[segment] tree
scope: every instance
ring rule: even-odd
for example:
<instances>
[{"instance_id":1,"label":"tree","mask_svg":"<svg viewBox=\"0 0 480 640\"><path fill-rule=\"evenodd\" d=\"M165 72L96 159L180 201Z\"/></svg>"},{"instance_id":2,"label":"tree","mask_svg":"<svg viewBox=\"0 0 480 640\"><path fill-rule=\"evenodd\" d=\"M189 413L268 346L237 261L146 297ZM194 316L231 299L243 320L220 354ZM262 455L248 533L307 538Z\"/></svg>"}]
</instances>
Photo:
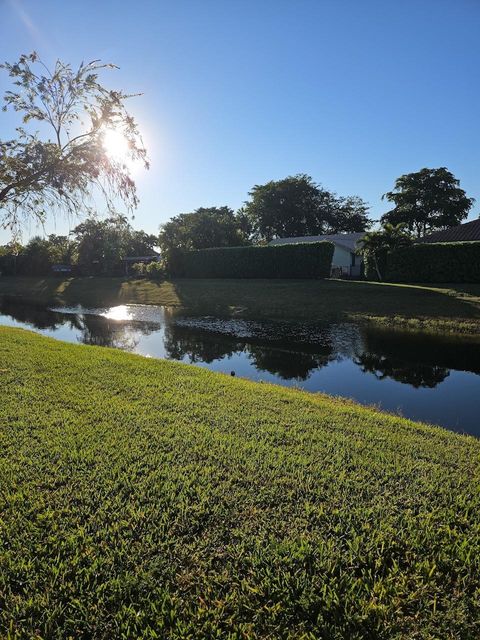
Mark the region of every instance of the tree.
<instances>
[{"instance_id":1,"label":"tree","mask_svg":"<svg viewBox=\"0 0 480 640\"><path fill-rule=\"evenodd\" d=\"M121 261L127 256L135 256L154 255L154 247L157 242L156 237L141 231L134 231L125 216L113 216L105 219L88 218L78 225L71 233L75 242L78 267L82 273L111 275L122 270Z\"/></svg>"},{"instance_id":2,"label":"tree","mask_svg":"<svg viewBox=\"0 0 480 640\"><path fill-rule=\"evenodd\" d=\"M76 244L72 239L67 236L61 236L53 234L48 235L48 250L50 259L52 264L63 264L72 265L76 260Z\"/></svg>"},{"instance_id":3,"label":"tree","mask_svg":"<svg viewBox=\"0 0 480 640\"><path fill-rule=\"evenodd\" d=\"M23 274L32 275L48 275L51 271L52 265L57 264L73 264L75 257L75 244L69 237L52 234L45 238L38 236L32 237L25 247L20 250L18 271Z\"/></svg>"},{"instance_id":4,"label":"tree","mask_svg":"<svg viewBox=\"0 0 480 640\"><path fill-rule=\"evenodd\" d=\"M49 244L48 240L39 236L34 236L24 248L20 255L19 270L22 274L31 275L47 275L50 271L52 263L49 250Z\"/></svg>"},{"instance_id":5,"label":"tree","mask_svg":"<svg viewBox=\"0 0 480 640\"><path fill-rule=\"evenodd\" d=\"M159 245L163 252L167 253L173 249L182 249L186 250L219 247L241 246L247 243L247 236L244 217L236 214L227 206L220 207L200 208L191 213L184 213L174 217L162 226L159 237Z\"/></svg>"},{"instance_id":6,"label":"tree","mask_svg":"<svg viewBox=\"0 0 480 640\"><path fill-rule=\"evenodd\" d=\"M387 254L395 249L403 246L407 246L412 242L410 234L405 229L406 225L402 223L395 225L386 222L380 230L367 232L360 241L360 245L359 252L363 254L366 264L371 259L373 263L378 280L380 281L384 278L382 273Z\"/></svg>"},{"instance_id":7,"label":"tree","mask_svg":"<svg viewBox=\"0 0 480 640\"><path fill-rule=\"evenodd\" d=\"M72 232L77 246L78 266L81 272L87 274L96 274L111 275L118 269L121 261L126 255L124 238L128 225L127 219L121 216L117 216L101 220L88 218L77 226Z\"/></svg>"},{"instance_id":8,"label":"tree","mask_svg":"<svg viewBox=\"0 0 480 640\"><path fill-rule=\"evenodd\" d=\"M125 252L127 256L150 256L155 255L155 248L158 244L158 239L155 235L146 233L147 232L141 230L137 231L130 228L125 235Z\"/></svg>"},{"instance_id":9,"label":"tree","mask_svg":"<svg viewBox=\"0 0 480 640\"><path fill-rule=\"evenodd\" d=\"M6 245L0 247L0 275L17 275L18 258L23 249L22 245L16 239L12 239L12 241Z\"/></svg>"},{"instance_id":10,"label":"tree","mask_svg":"<svg viewBox=\"0 0 480 640\"><path fill-rule=\"evenodd\" d=\"M341 197L337 199L337 205L333 216L329 221L327 233L339 233L341 232L350 233L362 232L367 230L371 226L372 222L368 217L369 209L368 205L359 196L349 196L344 198Z\"/></svg>"},{"instance_id":11,"label":"tree","mask_svg":"<svg viewBox=\"0 0 480 640\"><path fill-rule=\"evenodd\" d=\"M249 193L250 200L246 202L242 210L249 223L253 239L268 242L274 238L314 235L366 229L371 224L367 216L368 206L359 197L342 198L316 184L309 175L300 174L277 181L271 181L263 185L255 185Z\"/></svg>"},{"instance_id":12,"label":"tree","mask_svg":"<svg viewBox=\"0 0 480 640\"><path fill-rule=\"evenodd\" d=\"M15 232L20 229L24 220L33 218L43 224L47 214L57 210L75 216L81 212L93 212L93 195L101 193L108 211L113 215L116 201L121 201L130 212L138 205L135 183L130 175L129 160L141 162L148 168L145 149L136 123L125 107L126 100L132 96L123 92L106 89L99 81L99 73L104 70L117 68L111 64L102 64L97 60L79 66L77 70L58 60L51 72L35 53L20 56L18 62L0 65L9 74L15 88L5 93L3 110L10 108L23 115L23 125L17 128L16 139L0 142L0 225ZM105 142L112 134L120 137L124 143L121 155L115 155ZM41 131L25 128L34 122Z\"/></svg>"},{"instance_id":13,"label":"tree","mask_svg":"<svg viewBox=\"0 0 480 640\"><path fill-rule=\"evenodd\" d=\"M403 175L396 180L394 190L386 194L382 197L395 204L395 208L382 216L381 220L395 225L401 223L406 224L407 228L419 238L429 232L446 228L460 224L467 216L475 200L467 197L465 191L459 187L459 181L444 167L436 169L425 168L417 172Z\"/></svg>"}]
</instances>

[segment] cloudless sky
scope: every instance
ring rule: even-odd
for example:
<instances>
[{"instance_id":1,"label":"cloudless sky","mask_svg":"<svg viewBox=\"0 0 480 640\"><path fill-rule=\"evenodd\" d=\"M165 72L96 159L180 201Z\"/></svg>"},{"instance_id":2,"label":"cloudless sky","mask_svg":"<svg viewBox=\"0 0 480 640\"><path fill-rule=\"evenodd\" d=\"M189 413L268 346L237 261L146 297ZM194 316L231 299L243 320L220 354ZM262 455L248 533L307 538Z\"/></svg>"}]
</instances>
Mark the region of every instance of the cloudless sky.
<instances>
[{"instance_id":1,"label":"cloudless sky","mask_svg":"<svg viewBox=\"0 0 480 640\"><path fill-rule=\"evenodd\" d=\"M0 0L0 59L11 61L35 49L48 64L58 58L75 64L97 58L120 65L120 71L105 72L104 81L110 87L144 94L132 100L129 108L140 124L151 160L151 171L135 176L141 201L133 225L154 233L171 216L203 206L241 206L252 185L298 173L307 173L327 188L344 195L359 195L370 203L374 219L388 209L381 197L401 174L425 167L447 166L460 180L463 188L478 201L469 218L477 217L480 210L480 0L136 0ZM16 121L11 115L0 113L0 138L8 138ZM59 220L46 226L48 232L65 233L69 222ZM8 88L8 76L0 73L0 93ZM0 232L0 242L9 240L7 233Z\"/></svg>"}]
</instances>

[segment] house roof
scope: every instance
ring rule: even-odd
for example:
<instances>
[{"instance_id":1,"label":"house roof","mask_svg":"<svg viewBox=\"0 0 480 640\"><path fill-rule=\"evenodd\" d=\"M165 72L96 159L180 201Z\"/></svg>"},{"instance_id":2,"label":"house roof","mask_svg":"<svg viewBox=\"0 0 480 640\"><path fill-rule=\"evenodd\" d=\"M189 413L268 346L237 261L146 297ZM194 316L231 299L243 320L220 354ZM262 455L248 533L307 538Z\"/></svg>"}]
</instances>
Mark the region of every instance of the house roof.
<instances>
[{"instance_id":1,"label":"house roof","mask_svg":"<svg viewBox=\"0 0 480 640\"><path fill-rule=\"evenodd\" d=\"M451 242L474 241L480 241L480 219L478 219L444 230L435 232L419 239L419 243L442 243Z\"/></svg>"},{"instance_id":2,"label":"house roof","mask_svg":"<svg viewBox=\"0 0 480 640\"><path fill-rule=\"evenodd\" d=\"M340 246L352 252L356 251L356 244L365 234L365 232L359 232L355 233L344 233L310 236L294 237L280 238L272 240L268 245L276 245L300 243L310 243L315 242L328 241Z\"/></svg>"}]
</instances>

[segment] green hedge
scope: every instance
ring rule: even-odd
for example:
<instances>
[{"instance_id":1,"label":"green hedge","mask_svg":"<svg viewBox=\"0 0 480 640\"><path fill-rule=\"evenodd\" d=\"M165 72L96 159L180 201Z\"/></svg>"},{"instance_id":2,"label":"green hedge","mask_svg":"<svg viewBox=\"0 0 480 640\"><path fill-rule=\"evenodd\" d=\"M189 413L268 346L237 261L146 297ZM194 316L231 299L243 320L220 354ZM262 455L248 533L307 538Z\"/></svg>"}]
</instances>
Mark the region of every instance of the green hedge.
<instances>
[{"instance_id":1,"label":"green hedge","mask_svg":"<svg viewBox=\"0 0 480 640\"><path fill-rule=\"evenodd\" d=\"M176 277L207 278L321 278L329 277L334 249L334 245L329 242L319 242L315 243L303 243L273 246L257 246L207 249L184 252L179 259L178 254L175 260L176 264L171 269Z\"/></svg>"},{"instance_id":2,"label":"green hedge","mask_svg":"<svg viewBox=\"0 0 480 640\"><path fill-rule=\"evenodd\" d=\"M396 282L466 282L471 283L480 282L480 242L459 242L455 243L420 243L394 251L387 258L386 280Z\"/></svg>"}]
</instances>

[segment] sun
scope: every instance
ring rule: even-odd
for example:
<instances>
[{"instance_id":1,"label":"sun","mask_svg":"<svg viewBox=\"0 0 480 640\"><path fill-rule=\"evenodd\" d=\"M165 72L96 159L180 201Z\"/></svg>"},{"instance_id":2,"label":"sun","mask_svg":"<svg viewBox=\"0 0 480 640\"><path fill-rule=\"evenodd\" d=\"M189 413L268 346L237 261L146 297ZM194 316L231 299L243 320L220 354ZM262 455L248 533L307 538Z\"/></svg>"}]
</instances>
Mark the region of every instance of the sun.
<instances>
[{"instance_id":1,"label":"sun","mask_svg":"<svg viewBox=\"0 0 480 640\"><path fill-rule=\"evenodd\" d=\"M121 131L113 129L106 129L103 135L103 146L108 157L111 161L127 164L131 161L129 143Z\"/></svg>"}]
</instances>

